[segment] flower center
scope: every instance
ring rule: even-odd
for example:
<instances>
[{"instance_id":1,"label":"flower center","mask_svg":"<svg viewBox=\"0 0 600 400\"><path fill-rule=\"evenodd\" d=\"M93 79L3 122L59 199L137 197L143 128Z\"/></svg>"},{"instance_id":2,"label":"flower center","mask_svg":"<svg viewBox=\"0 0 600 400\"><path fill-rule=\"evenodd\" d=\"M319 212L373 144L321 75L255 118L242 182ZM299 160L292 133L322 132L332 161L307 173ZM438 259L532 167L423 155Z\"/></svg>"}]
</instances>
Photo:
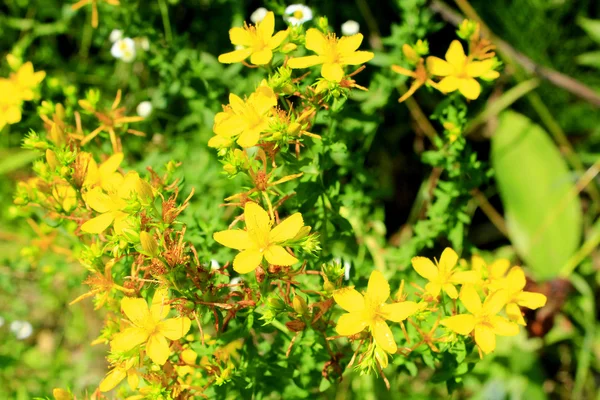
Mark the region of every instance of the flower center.
<instances>
[{"instance_id":1,"label":"flower center","mask_svg":"<svg viewBox=\"0 0 600 400\"><path fill-rule=\"evenodd\" d=\"M293 17L300 20L301 19L304 17L302 10L298 10L293 13Z\"/></svg>"}]
</instances>

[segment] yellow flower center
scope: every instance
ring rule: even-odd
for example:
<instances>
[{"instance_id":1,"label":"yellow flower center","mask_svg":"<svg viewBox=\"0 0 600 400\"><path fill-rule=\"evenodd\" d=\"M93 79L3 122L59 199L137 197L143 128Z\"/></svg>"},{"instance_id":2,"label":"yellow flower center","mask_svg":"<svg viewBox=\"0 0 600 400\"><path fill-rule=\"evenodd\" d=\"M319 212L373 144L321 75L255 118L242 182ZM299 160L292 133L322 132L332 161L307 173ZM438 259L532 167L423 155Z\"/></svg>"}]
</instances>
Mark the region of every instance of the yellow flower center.
<instances>
[{"instance_id":1,"label":"yellow flower center","mask_svg":"<svg viewBox=\"0 0 600 400\"><path fill-rule=\"evenodd\" d=\"M327 42L324 54L322 55L325 59L325 63L330 63L334 64L336 63L340 63L341 55L338 49L338 40L334 34L327 35Z\"/></svg>"},{"instance_id":2,"label":"yellow flower center","mask_svg":"<svg viewBox=\"0 0 600 400\"><path fill-rule=\"evenodd\" d=\"M293 13L293 17L300 20L301 19L302 19L304 15L303 14L302 10L298 10Z\"/></svg>"},{"instance_id":3,"label":"yellow flower center","mask_svg":"<svg viewBox=\"0 0 600 400\"><path fill-rule=\"evenodd\" d=\"M269 38L265 38L259 34L255 26L247 26L243 29L245 29L249 32L251 39L251 47L255 53L263 50L268 47L268 42L267 42Z\"/></svg>"}]
</instances>

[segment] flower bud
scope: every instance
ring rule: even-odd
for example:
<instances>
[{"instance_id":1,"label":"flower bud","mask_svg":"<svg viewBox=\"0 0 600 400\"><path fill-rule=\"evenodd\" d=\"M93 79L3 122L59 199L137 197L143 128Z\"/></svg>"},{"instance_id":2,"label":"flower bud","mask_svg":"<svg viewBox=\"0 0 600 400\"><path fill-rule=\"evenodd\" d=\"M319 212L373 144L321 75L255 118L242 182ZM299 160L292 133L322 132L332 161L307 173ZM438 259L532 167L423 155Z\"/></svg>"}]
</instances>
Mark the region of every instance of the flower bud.
<instances>
[{"instance_id":1,"label":"flower bud","mask_svg":"<svg viewBox=\"0 0 600 400\"><path fill-rule=\"evenodd\" d=\"M158 245L154 237L149 233L145 231L141 231L139 235L140 242L143 250L148 256L155 257L158 255Z\"/></svg>"},{"instance_id":2,"label":"flower bud","mask_svg":"<svg viewBox=\"0 0 600 400\"><path fill-rule=\"evenodd\" d=\"M296 312L301 315L304 316L308 315L309 309L308 310L308 305L306 301L302 296L298 295L296 295L293 300L293 307Z\"/></svg>"},{"instance_id":3,"label":"flower bud","mask_svg":"<svg viewBox=\"0 0 600 400\"><path fill-rule=\"evenodd\" d=\"M55 170L59 165L55 152L47 148L46 153L46 160L51 169L51 170Z\"/></svg>"}]
</instances>

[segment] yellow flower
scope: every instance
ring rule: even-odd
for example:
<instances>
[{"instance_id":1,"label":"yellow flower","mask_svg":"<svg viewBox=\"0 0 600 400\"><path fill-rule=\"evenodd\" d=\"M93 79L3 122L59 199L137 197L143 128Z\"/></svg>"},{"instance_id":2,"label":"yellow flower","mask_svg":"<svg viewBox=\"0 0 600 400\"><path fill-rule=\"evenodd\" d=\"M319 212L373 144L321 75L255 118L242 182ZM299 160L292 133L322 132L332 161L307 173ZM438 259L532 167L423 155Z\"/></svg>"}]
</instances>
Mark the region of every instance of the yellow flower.
<instances>
[{"instance_id":1,"label":"yellow flower","mask_svg":"<svg viewBox=\"0 0 600 400\"><path fill-rule=\"evenodd\" d=\"M133 326L127 328L114 336L110 343L112 352L126 352L141 344L145 344L146 353L153 362L162 366L167 360L171 352L168 340L178 340L190 330L191 322L188 317L181 317L166 319L170 309L168 303L168 292L165 288L157 290L149 307L144 299L124 297L121 302L121 308Z\"/></svg>"},{"instance_id":2,"label":"yellow flower","mask_svg":"<svg viewBox=\"0 0 600 400\"><path fill-rule=\"evenodd\" d=\"M261 133L268 129L271 115L273 110L277 103L277 99L272 89L267 86L259 86L256 91L249 96L245 101L233 93L229 96L230 105L224 107L224 111L216 114L213 129L216 135L210 140L208 145L212 147L221 147L229 138L238 137L237 142L241 147L251 147L257 144Z\"/></svg>"},{"instance_id":3,"label":"yellow flower","mask_svg":"<svg viewBox=\"0 0 600 400\"><path fill-rule=\"evenodd\" d=\"M501 288L498 284L501 282L510 266L510 261L506 259L500 259L496 260L489 265L487 265L483 258L477 255L474 255L471 262L473 271L477 274L477 280L476 284L480 285L486 292L489 290L496 290Z\"/></svg>"},{"instance_id":4,"label":"yellow flower","mask_svg":"<svg viewBox=\"0 0 600 400\"><path fill-rule=\"evenodd\" d=\"M513 267L503 281L503 286L508 292L508 301L506 307L506 312L510 320L524 326L526 325L525 321L519 307L523 307L531 309L536 309L544 306L547 300L546 296L540 293L523 291L526 283L525 275L521 267Z\"/></svg>"},{"instance_id":5,"label":"yellow flower","mask_svg":"<svg viewBox=\"0 0 600 400\"><path fill-rule=\"evenodd\" d=\"M241 62L249 57L252 64L259 65L269 64L273 56L273 50L279 46L285 40L290 30L280 31L273 35L274 31L275 21L273 12L268 12L263 20L253 25L245 25L243 28L237 27L230 29L229 34L232 45L240 46L241 48L228 53L222 54L217 58L219 62L228 64L232 63Z\"/></svg>"},{"instance_id":6,"label":"yellow flower","mask_svg":"<svg viewBox=\"0 0 600 400\"><path fill-rule=\"evenodd\" d=\"M466 56L462 45L458 40L454 40L451 44L445 56L445 61L437 57L431 56L427 58L427 68L431 74L438 76L444 77L438 84L438 89L444 93L448 93L459 90L462 95L468 99L474 100L479 96L481 89L479 82L473 78L480 77L487 80L495 79L499 76L498 72L493 70L494 61L490 59L481 61L474 61L469 57Z\"/></svg>"},{"instance_id":7,"label":"yellow flower","mask_svg":"<svg viewBox=\"0 0 600 400\"><path fill-rule=\"evenodd\" d=\"M460 300L470 314L462 314L453 316L442 320L440 324L457 333L463 335L468 335L474 331L474 338L476 343L485 354L492 352L496 346L496 335L507 336L513 336L518 334L518 325L509 321L505 318L497 315L507 303L507 292L503 290L496 291L487 297L482 305L479 295L473 286L467 285L461 289Z\"/></svg>"},{"instance_id":8,"label":"yellow flower","mask_svg":"<svg viewBox=\"0 0 600 400\"><path fill-rule=\"evenodd\" d=\"M129 172L124 178L119 174L119 179L113 181L118 190L106 193L99 187L95 187L91 190L83 195L86 204L94 210L102 214L84 223L81 228L84 232L96 234L101 233L114 223L115 232L118 234L122 233L123 229L129 226L128 220L129 214L123 210L128 206L128 201L135 194L140 178L138 174L134 172Z\"/></svg>"},{"instance_id":9,"label":"yellow flower","mask_svg":"<svg viewBox=\"0 0 600 400\"><path fill-rule=\"evenodd\" d=\"M326 36L317 29L311 28L306 32L306 48L318 54L317 55L295 58L289 60L287 66L291 68L307 68L316 65L323 64L321 70L321 74L325 79L337 82L340 82L344 76L343 66L348 65L359 65L371 60L374 56L373 52L361 51L356 51L359 47L363 39L363 35L359 33L351 36L347 36L337 39L334 34Z\"/></svg>"},{"instance_id":10,"label":"yellow flower","mask_svg":"<svg viewBox=\"0 0 600 400\"><path fill-rule=\"evenodd\" d=\"M352 287L343 288L334 292L333 296L337 304L349 313L340 316L336 326L337 334L348 336L356 334L368 327L377 345L387 352L393 354L398 350L392 333L385 320L400 322L417 312L418 306L416 302L408 301L387 304L386 302L390 295L390 288L388 282L379 271L373 271L370 276L365 297Z\"/></svg>"},{"instance_id":11,"label":"yellow flower","mask_svg":"<svg viewBox=\"0 0 600 400\"><path fill-rule=\"evenodd\" d=\"M123 153L117 153L111 156L98 166L98 165L91 154L86 152L81 152L77 155L78 159L77 162L81 167L85 169L85 176L83 184L83 187L90 188L97 186L101 187L104 191L114 191L118 190L118 185L122 184L123 176L117 171L124 157Z\"/></svg>"},{"instance_id":12,"label":"yellow flower","mask_svg":"<svg viewBox=\"0 0 600 400\"><path fill-rule=\"evenodd\" d=\"M0 97L0 131L6 124L14 124L20 121L22 117L21 112L21 107L22 99L18 88L15 83L7 79L0 79L0 93L3 93Z\"/></svg>"},{"instance_id":13,"label":"yellow flower","mask_svg":"<svg viewBox=\"0 0 600 400\"><path fill-rule=\"evenodd\" d=\"M102 392L106 392L111 390L117 386L122 380L126 378L131 389L135 391L139 384L139 375L136 369L137 358L131 358L126 361L120 363L111 370L101 382L98 389Z\"/></svg>"},{"instance_id":14,"label":"yellow flower","mask_svg":"<svg viewBox=\"0 0 600 400\"><path fill-rule=\"evenodd\" d=\"M476 283L476 274L472 271L458 271L454 270L458 260L458 256L454 250L450 248L446 248L443 252L439 264L436 259L437 267L430 259L423 257L414 257L411 261L413 267L417 273L429 281L425 287L426 291L433 296L437 297L442 289L447 295L453 299L458 298L458 293L454 285L468 283Z\"/></svg>"},{"instance_id":15,"label":"yellow flower","mask_svg":"<svg viewBox=\"0 0 600 400\"><path fill-rule=\"evenodd\" d=\"M31 62L26 62L18 69L16 73L11 74L10 79L14 82L20 93L22 100L33 100L34 96L34 90L41 82L47 74L43 71L34 72L34 68Z\"/></svg>"},{"instance_id":16,"label":"yellow flower","mask_svg":"<svg viewBox=\"0 0 600 400\"><path fill-rule=\"evenodd\" d=\"M286 251L282 244L287 241L293 239L304 226L302 215L297 212L273 228L273 223L266 211L257 204L252 202L247 202L244 211L244 217L246 225L246 230L228 230L214 233L213 238L219 243L225 246L242 251L234 258L233 268L239 273L247 273L256 269L265 257L270 264L282 266L291 266L299 260Z\"/></svg>"}]
</instances>

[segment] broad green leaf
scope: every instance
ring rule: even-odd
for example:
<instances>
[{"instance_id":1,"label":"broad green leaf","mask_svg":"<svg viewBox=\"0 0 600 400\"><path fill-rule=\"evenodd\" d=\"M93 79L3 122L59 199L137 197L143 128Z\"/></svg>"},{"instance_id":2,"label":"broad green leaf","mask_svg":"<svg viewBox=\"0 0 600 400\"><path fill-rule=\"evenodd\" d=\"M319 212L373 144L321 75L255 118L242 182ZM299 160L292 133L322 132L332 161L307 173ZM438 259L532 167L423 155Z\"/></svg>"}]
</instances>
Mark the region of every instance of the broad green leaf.
<instances>
[{"instance_id":1,"label":"broad green leaf","mask_svg":"<svg viewBox=\"0 0 600 400\"><path fill-rule=\"evenodd\" d=\"M506 111L500 115L500 121L496 132L492 139L492 162L505 211L505 215L510 238L518 253L538 279L546 280L557 276L561 268L578 248L582 231L582 215L580 202L574 187L575 177L569 170L558 149L543 129L522 115L511 111Z\"/></svg>"},{"instance_id":2,"label":"broad green leaf","mask_svg":"<svg viewBox=\"0 0 600 400\"><path fill-rule=\"evenodd\" d=\"M28 150L22 150L11 153L7 155L2 154L0 158L0 175L6 174L23 167L27 165L36 159L40 157L40 153L36 151Z\"/></svg>"}]
</instances>

